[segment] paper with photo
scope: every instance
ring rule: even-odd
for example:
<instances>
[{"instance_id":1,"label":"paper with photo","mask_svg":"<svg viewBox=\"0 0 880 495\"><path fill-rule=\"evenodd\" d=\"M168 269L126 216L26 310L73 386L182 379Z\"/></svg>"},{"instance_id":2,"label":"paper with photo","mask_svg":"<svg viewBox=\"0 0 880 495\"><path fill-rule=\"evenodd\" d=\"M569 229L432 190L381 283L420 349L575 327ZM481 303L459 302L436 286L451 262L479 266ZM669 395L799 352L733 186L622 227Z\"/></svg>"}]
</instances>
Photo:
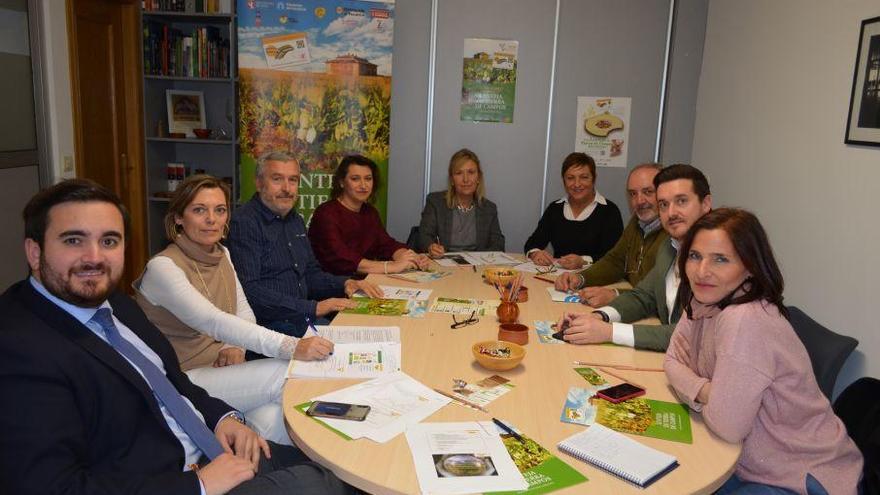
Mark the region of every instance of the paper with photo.
<instances>
[{"instance_id":1,"label":"paper with photo","mask_svg":"<svg viewBox=\"0 0 880 495\"><path fill-rule=\"evenodd\" d=\"M528 484L512 460L494 426L491 422L460 422L456 423L423 423L414 425L407 430L406 436L411 452L422 493L466 494L508 490L524 490L528 488Z\"/></svg>"},{"instance_id":2,"label":"paper with photo","mask_svg":"<svg viewBox=\"0 0 880 495\"><path fill-rule=\"evenodd\" d=\"M379 287L383 292L383 299L416 300L425 301L429 299L432 289L425 289L410 287L379 285ZM364 292L359 290L353 294L353 297L367 298L368 296Z\"/></svg>"},{"instance_id":3,"label":"paper with photo","mask_svg":"<svg viewBox=\"0 0 880 495\"><path fill-rule=\"evenodd\" d=\"M302 361L294 359L290 361L288 368L288 378L371 378L399 371L401 366L401 346L399 342L370 342L368 343L347 343L335 344L333 353L323 360Z\"/></svg>"},{"instance_id":4,"label":"paper with photo","mask_svg":"<svg viewBox=\"0 0 880 495\"><path fill-rule=\"evenodd\" d=\"M453 390L452 395L459 397L467 401L484 407L496 399L512 390L514 386L508 379L498 375L494 375L474 383L469 383L463 388Z\"/></svg>"},{"instance_id":5,"label":"paper with photo","mask_svg":"<svg viewBox=\"0 0 880 495\"><path fill-rule=\"evenodd\" d=\"M360 314L378 316L402 316L414 318L422 318L427 311L428 301L423 300L390 299L382 298L352 297L350 300L356 304L356 307L344 309L341 313L352 314Z\"/></svg>"},{"instance_id":6,"label":"paper with photo","mask_svg":"<svg viewBox=\"0 0 880 495\"><path fill-rule=\"evenodd\" d=\"M364 382L313 398L317 400L368 405L372 408L364 422L349 421L327 418L318 418L320 421L354 439L368 438L379 443L385 443L404 431L409 426L418 423L449 403L451 399L440 394L402 372L397 372Z\"/></svg>"},{"instance_id":7,"label":"paper with photo","mask_svg":"<svg viewBox=\"0 0 880 495\"><path fill-rule=\"evenodd\" d=\"M565 344L565 341L556 339L552 336L556 331L553 325L557 322L551 321L534 321L536 332L540 343L545 344Z\"/></svg>"}]
</instances>

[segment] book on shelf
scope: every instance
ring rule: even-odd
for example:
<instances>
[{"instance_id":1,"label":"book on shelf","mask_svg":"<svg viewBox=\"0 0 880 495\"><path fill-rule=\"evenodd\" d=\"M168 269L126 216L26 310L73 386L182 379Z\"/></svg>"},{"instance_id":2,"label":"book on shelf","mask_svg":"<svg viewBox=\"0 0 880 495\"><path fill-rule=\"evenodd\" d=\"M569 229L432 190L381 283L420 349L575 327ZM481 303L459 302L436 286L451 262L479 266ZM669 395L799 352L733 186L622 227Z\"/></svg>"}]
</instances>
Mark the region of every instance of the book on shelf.
<instances>
[{"instance_id":1,"label":"book on shelf","mask_svg":"<svg viewBox=\"0 0 880 495\"><path fill-rule=\"evenodd\" d=\"M226 78L230 77L230 51L229 40L221 38L219 29L215 26L194 26L186 30L177 28L157 21L145 21L143 38L144 66L144 74L177 77Z\"/></svg>"},{"instance_id":2,"label":"book on shelf","mask_svg":"<svg viewBox=\"0 0 880 495\"><path fill-rule=\"evenodd\" d=\"M677 467L678 463L675 457L647 446L600 424L594 424L587 429L564 440L557 445L560 450L641 487L646 487Z\"/></svg>"},{"instance_id":3,"label":"book on shelf","mask_svg":"<svg viewBox=\"0 0 880 495\"><path fill-rule=\"evenodd\" d=\"M231 13L232 0L142 0L142 7L145 12L175 12L192 13L215 14L226 14Z\"/></svg>"}]
</instances>

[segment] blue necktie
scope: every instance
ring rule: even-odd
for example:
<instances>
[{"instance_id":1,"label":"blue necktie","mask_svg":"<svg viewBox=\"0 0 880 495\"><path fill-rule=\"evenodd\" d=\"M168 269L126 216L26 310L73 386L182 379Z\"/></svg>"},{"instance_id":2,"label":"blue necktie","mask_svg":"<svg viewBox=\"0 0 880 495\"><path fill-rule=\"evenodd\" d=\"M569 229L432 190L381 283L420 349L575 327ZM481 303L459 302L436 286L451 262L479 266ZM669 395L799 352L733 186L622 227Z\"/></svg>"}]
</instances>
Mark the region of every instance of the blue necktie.
<instances>
[{"instance_id":1,"label":"blue necktie","mask_svg":"<svg viewBox=\"0 0 880 495\"><path fill-rule=\"evenodd\" d=\"M134 345L122 338L112 318L112 311L107 308L100 308L91 319L102 327L109 342L115 349L137 367L143 374L156 396L199 449L212 460L224 452L217 439L187 403L161 370L140 352Z\"/></svg>"}]
</instances>

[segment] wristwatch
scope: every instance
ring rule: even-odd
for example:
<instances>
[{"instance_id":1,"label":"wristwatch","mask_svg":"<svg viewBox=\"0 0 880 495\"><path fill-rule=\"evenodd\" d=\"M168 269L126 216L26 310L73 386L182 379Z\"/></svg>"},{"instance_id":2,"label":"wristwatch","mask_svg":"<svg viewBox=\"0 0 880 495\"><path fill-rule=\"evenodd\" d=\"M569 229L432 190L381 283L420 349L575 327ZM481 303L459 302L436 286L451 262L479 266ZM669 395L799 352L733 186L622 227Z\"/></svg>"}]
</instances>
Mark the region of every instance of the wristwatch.
<instances>
[{"instance_id":1,"label":"wristwatch","mask_svg":"<svg viewBox=\"0 0 880 495\"><path fill-rule=\"evenodd\" d=\"M231 411L228 415L228 417L230 417L238 422L242 424L246 424L245 417L240 412L236 411Z\"/></svg>"},{"instance_id":2,"label":"wristwatch","mask_svg":"<svg viewBox=\"0 0 880 495\"><path fill-rule=\"evenodd\" d=\"M609 323L610 323L610 319L609 315L605 312L600 310L595 310L591 313L598 314L604 322Z\"/></svg>"}]
</instances>

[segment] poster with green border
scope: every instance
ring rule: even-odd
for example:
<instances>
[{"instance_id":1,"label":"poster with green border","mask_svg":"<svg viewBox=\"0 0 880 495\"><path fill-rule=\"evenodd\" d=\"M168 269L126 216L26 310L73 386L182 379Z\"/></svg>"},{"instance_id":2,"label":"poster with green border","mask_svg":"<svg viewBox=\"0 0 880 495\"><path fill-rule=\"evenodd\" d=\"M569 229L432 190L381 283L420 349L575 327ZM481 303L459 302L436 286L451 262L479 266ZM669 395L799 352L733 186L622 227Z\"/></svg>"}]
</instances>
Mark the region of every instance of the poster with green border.
<instances>
[{"instance_id":1,"label":"poster with green border","mask_svg":"<svg viewBox=\"0 0 880 495\"><path fill-rule=\"evenodd\" d=\"M527 436L520 434L523 442L508 434L502 434L501 438L509 454L528 484L528 489L519 491L499 492L490 492L495 495L503 495L524 494L535 495L547 493L587 481L587 477L561 460L539 444Z\"/></svg>"},{"instance_id":2,"label":"poster with green border","mask_svg":"<svg viewBox=\"0 0 880 495\"><path fill-rule=\"evenodd\" d=\"M621 432L685 443L692 443L692 431L688 408L684 404L641 398L637 398L624 401L616 404L600 399L594 399L593 404L597 409L595 422Z\"/></svg>"},{"instance_id":3,"label":"poster with green border","mask_svg":"<svg viewBox=\"0 0 880 495\"><path fill-rule=\"evenodd\" d=\"M462 90L460 108L460 121L513 123L517 73L517 63L518 41L489 39L469 38L464 40L462 79Z\"/></svg>"}]
</instances>

